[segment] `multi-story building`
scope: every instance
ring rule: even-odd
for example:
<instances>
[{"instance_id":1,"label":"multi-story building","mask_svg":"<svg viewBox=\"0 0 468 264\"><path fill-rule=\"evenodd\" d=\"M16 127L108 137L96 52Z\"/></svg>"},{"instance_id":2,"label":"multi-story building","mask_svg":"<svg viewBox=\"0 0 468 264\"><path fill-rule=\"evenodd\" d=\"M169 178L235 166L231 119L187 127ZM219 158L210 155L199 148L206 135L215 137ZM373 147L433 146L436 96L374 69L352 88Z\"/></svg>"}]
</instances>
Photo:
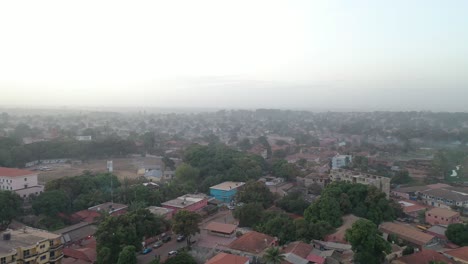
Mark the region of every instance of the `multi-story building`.
<instances>
[{"instance_id":1,"label":"multi-story building","mask_svg":"<svg viewBox=\"0 0 468 264\"><path fill-rule=\"evenodd\" d=\"M199 210L208 205L208 198L206 195L202 194L187 194L185 195L172 200L167 201L161 204L163 208L172 209L172 215L174 215L180 210L185 210L193 212L194 212Z\"/></svg>"},{"instance_id":2,"label":"multi-story building","mask_svg":"<svg viewBox=\"0 0 468 264\"><path fill-rule=\"evenodd\" d=\"M44 188L43 186L38 184L38 177L37 173L32 171L12 168L0 167L0 190L7 190L16 192L21 198L26 198L33 194L38 195L43 192Z\"/></svg>"},{"instance_id":3,"label":"multi-story building","mask_svg":"<svg viewBox=\"0 0 468 264\"><path fill-rule=\"evenodd\" d=\"M447 188L432 189L423 191L420 193L421 197L426 204L436 207L446 208L450 208L452 206L456 206L466 208L468 208L468 188L446 187Z\"/></svg>"},{"instance_id":4,"label":"multi-story building","mask_svg":"<svg viewBox=\"0 0 468 264\"><path fill-rule=\"evenodd\" d=\"M19 230L8 230L3 232L0 242L0 263L5 264L24 264L28 263L41 264L49 263L50 264L60 264L63 257L61 235L54 234L46 231L26 227Z\"/></svg>"},{"instance_id":5,"label":"multi-story building","mask_svg":"<svg viewBox=\"0 0 468 264\"><path fill-rule=\"evenodd\" d=\"M346 166L352 162L352 156L350 155L337 155L332 158L332 169L336 169L341 168Z\"/></svg>"},{"instance_id":6,"label":"multi-story building","mask_svg":"<svg viewBox=\"0 0 468 264\"><path fill-rule=\"evenodd\" d=\"M332 182L339 181L345 181L351 183L358 183L366 185L372 185L386 194L388 199L390 192L390 178L382 176L375 175L354 171L342 169L332 169L330 172L330 179Z\"/></svg>"},{"instance_id":7,"label":"multi-story building","mask_svg":"<svg viewBox=\"0 0 468 264\"><path fill-rule=\"evenodd\" d=\"M425 212L425 218L426 222L432 225L447 225L461 222L459 213L448 209L442 208L434 208Z\"/></svg>"},{"instance_id":8,"label":"multi-story building","mask_svg":"<svg viewBox=\"0 0 468 264\"><path fill-rule=\"evenodd\" d=\"M220 184L210 187L210 195L216 198L216 199L226 203L230 203L234 198L237 192L245 183L243 182L237 182L227 181L229 182L224 182Z\"/></svg>"}]
</instances>

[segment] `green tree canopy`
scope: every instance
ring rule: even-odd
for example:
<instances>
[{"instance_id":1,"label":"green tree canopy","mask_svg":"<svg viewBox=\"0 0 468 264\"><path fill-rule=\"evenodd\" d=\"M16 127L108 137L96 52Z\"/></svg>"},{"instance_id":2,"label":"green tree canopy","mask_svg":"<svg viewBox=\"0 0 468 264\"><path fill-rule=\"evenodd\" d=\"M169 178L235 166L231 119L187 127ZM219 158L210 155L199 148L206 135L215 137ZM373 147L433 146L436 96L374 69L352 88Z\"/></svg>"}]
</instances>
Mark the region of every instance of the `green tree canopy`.
<instances>
[{"instance_id":1,"label":"green tree canopy","mask_svg":"<svg viewBox=\"0 0 468 264\"><path fill-rule=\"evenodd\" d=\"M377 264L382 263L384 259L386 254L391 252L391 248L389 243L381 237L376 225L372 222L368 220L364 219L360 219L353 224L351 228L346 231L345 239L351 244L354 252L354 260L356 263Z\"/></svg>"},{"instance_id":2,"label":"green tree canopy","mask_svg":"<svg viewBox=\"0 0 468 264\"><path fill-rule=\"evenodd\" d=\"M119 255L117 264L135 264L137 263L136 252L136 248L133 246L125 246Z\"/></svg>"},{"instance_id":3,"label":"green tree canopy","mask_svg":"<svg viewBox=\"0 0 468 264\"><path fill-rule=\"evenodd\" d=\"M0 190L0 231L6 229L13 219L21 214L22 202L21 198L15 192L9 191L4 191Z\"/></svg>"},{"instance_id":4,"label":"green tree canopy","mask_svg":"<svg viewBox=\"0 0 468 264\"><path fill-rule=\"evenodd\" d=\"M468 225L466 224L458 223L456 224L450 224L447 229L446 231L446 235L449 240L454 243L460 246L468 246Z\"/></svg>"},{"instance_id":5,"label":"green tree canopy","mask_svg":"<svg viewBox=\"0 0 468 264\"><path fill-rule=\"evenodd\" d=\"M277 206L288 212L300 215L304 215L304 210L307 209L310 204L309 202L305 201L303 197L302 192L298 191L294 192L291 192L286 195L276 202Z\"/></svg>"},{"instance_id":6,"label":"green tree canopy","mask_svg":"<svg viewBox=\"0 0 468 264\"><path fill-rule=\"evenodd\" d=\"M246 203L257 203L261 204L265 208L266 208L272 205L274 200L275 200L275 196L268 188L264 183L256 181L250 181L245 184L241 190L237 192L236 197L236 201Z\"/></svg>"},{"instance_id":7,"label":"green tree canopy","mask_svg":"<svg viewBox=\"0 0 468 264\"><path fill-rule=\"evenodd\" d=\"M180 252L175 256L170 258L163 263L167 264L197 264L196 260L188 253L184 251L181 252Z\"/></svg>"},{"instance_id":8,"label":"green tree canopy","mask_svg":"<svg viewBox=\"0 0 468 264\"><path fill-rule=\"evenodd\" d=\"M61 212L65 213L69 212L70 208L67 202L67 196L64 191L58 190L53 190L51 191L46 191L40 194L37 198L33 200L32 206L35 213L38 214L43 214L52 217L58 216L56 215Z\"/></svg>"},{"instance_id":9,"label":"green tree canopy","mask_svg":"<svg viewBox=\"0 0 468 264\"><path fill-rule=\"evenodd\" d=\"M190 247L191 243L191 237L196 234L200 232L199 225L201 221L201 217L199 214L185 210L179 210L174 216L172 220L172 230L177 234L186 236L187 247Z\"/></svg>"},{"instance_id":10,"label":"green tree canopy","mask_svg":"<svg viewBox=\"0 0 468 264\"><path fill-rule=\"evenodd\" d=\"M266 262L268 264L281 264L285 259L285 258L284 254L282 254L279 247L271 247L266 250L264 255L263 258Z\"/></svg>"},{"instance_id":11,"label":"green tree canopy","mask_svg":"<svg viewBox=\"0 0 468 264\"><path fill-rule=\"evenodd\" d=\"M249 203L239 207L237 207L234 212L234 217L236 217L239 221L239 226L242 227L252 227L256 225L261 217L264 209L262 205L258 203Z\"/></svg>"}]
</instances>

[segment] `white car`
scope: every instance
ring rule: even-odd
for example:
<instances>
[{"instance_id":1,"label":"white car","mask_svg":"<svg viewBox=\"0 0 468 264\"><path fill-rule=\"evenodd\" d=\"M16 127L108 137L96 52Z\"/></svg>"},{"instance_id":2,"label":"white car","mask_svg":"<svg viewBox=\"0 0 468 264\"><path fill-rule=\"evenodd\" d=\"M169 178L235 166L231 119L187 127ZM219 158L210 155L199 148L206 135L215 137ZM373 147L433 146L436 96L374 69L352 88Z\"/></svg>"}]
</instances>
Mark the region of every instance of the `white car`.
<instances>
[{"instance_id":1,"label":"white car","mask_svg":"<svg viewBox=\"0 0 468 264\"><path fill-rule=\"evenodd\" d=\"M177 253L178 252L174 250L172 251L171 251L167 254L170 256L176 255Z\"/></svg>"},{"instance_id":2,"label":"white car","mask_svg":"<svg viewBox=\"0 0 468 264\"><path fill-rule=\"evenodd\" d=\"M234 206L230 205L227 206L229 210L233 210L236 208Z\"/></svg>"}]
</instances>

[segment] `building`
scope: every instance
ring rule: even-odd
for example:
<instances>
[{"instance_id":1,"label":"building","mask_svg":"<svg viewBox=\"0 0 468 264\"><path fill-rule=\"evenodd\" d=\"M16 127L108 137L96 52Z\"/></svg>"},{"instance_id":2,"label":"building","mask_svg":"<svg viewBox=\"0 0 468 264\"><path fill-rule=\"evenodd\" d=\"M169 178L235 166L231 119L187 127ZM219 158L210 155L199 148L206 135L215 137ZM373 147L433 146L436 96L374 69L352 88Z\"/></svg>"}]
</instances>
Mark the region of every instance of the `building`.
<instances>
[{"instance_id":1,"label":"building","mask_svg":"<svg viewBox=\"0 0 468 264\"><path fill-rule=\"evenodd\" d=\"M250 262L249 258L247 257L229 254L222 252L216 255L212 258L208 260L205 264L249 264Z\"/></svg>"},{"instance_id":2,"label":"building","mask_svg":"<svg viewBox=\"0 0 468 264\"><path fill-rule=\"evenodd\" d=\"M29 197L31 195L38 195L43 192L44 188L43 186L38 184L38 174L32 171L12 168L0 167L0 190L8 190L16 192L20 197L25 198Z\"/></svg>"},{"instance_id":3,"label":"building","mask_svg":"<svg viewBox=\"0 0 468 264\"><path fill-rule=\"evenodd\" d=\"M285 261L281 263L288 264L306 264L310 262L310 258L313 262L311 263L318 263L322 264L325 263L325 258L318 256L314 254L311 254L314 248L312 245L301 242L292 242L285 247L282 251L285 257Z\"/></svg>"},{"instance_id":4,"label":"building","mask_svg":"<svg viewBox=\"0 0 468 264\"><path fill-rule=\"evenodd\" d=\"M276 246L277 242L277 239L268 235L254 231L252 231L243 235L237 239L232 242L229 246L230 249L237 251L241 254L246 254L252 256L261 256L266 249L272 246Z\"/></svg>"},{"instance_id":5,"label":"building","mask_svg":"<svg viewBox=\"0 0 468 264\"><path fill-rule=\"evenodd\" d=\"M468 246L464 246L459 248L443 252L445 253L443 254L451 258L458 263L468 264Z\"/></svg>"},{"instance_id":6,"label":"building","mask_svg":"<svg viewBox=\"0 0 468 264\"><path fill-rule=\"evenodd\" d=\"M63 257L61 235L54 234L43 230L35 229L28 227L24 227L23 229L17 230L8 230L2 233L0 243L0 263L4 264L29 263L43 263L60 264Z\"/></svg>"},{"instance_id":7,"label":"building","mask_svg":"<svg viewBox=\"0 0 468 264\"><path fill-rule=\"evenodd\" d=\"M312 174L309 174L304 177L296 177L296 181L306 187L316 184L323 188L330 183L330 177L327 175L315 173L310 173Z\"/></svg>"},{"instance_id":8,"label":"building","mask_svg":"<svg viewBox=\"0 0 468 264\"><path fill-rule=\"evenodd\" d=\"M468 208L468 188L446 187L447 188L432 189L426 190L421 192L421 197L424 201L427 204L435 207L448 208L452 206L456 206L461 207Z\"/></svg>"},{"instance_id":9,"label":"building","mask_svg":"<svg viewBox=\"0 0 468 264\"><path fill-rule=\"evenodd\" d=\"M211 222L203 229L207 230L207 234L225 237L233 237L235 236L235 232L237 228L237 225L229 224L215 222Z\"/></svg>"},{"instance_id":10,"label":"building","mask_svg":"<svg viewBox=\"0 0 468 264\"><path fill-rule=\"evenodd\" d=\"M210 195L223 202L228 203L232 202L237 192L245 183L243 182L236 182L229 181L210 187Z\"/></svg>"},{"instance_id":11,"label":"building","mask_svg":"<svg viewBox=\"0 0 468 264\"><path fill-rule=\"evenodd\" d=\"M330 172L330 178L332 182L339 181L345 181L351 183L357 183L366 185L370 185L374 186L386 194L388 199L390 192L390 178L387 177L374 175L350 170L338 169L332 169Z\"/></svg>"},{"instance_id":12,"label":"building","mask_svg":"<svg viewBox=\"0 0 468 264\"><path fill-rule=\"evenodd\" d=\"M391 264L426 264L431 263L432 260L436 263L455 264L456 262L450 259L438 252L433 250L422 250L424 251L416 252L416 253L404 256L392 261Z\"/></svg>"},{"instance_id":13,"label":"building","mask_svg":"<svg viewBox=\"0 0 468 264\"><path fill-rule=\"evenodd\" d=\"M109 214L110 215L118 215L125 214L127 211L128 207L127 205L109 202L108 202L106 203L105 203L88 208L88 210L94 211L97 212L104 212Z\"/></svg>"},{"instance_id":14,"label":"building","mask_svg":"<svg viewBox=\"0 0 468 264\"><path fill-rule=\"evenodd\" d=\"M208 198L206 195L202 194L186 194L175 199L167 201L161 204L163 208L172 209L173 211L172 215L174 215L180 210L185 210L193 212L197 211L207 206L208 202Z\"/></svg>"},{"instance_id":15,"label":"building","mask_svg":"<svg viewBox=\"0 0 468 264\"><path fill-rule=\"evenodd\" d=\"M162 207L152 206L150 206L145 209L147 209L152 213L156 215L164 218L167 220L168 220L172 219L173 211L175 210Z\"/></svg>"},{"instance_id":16,"label":"building","mask_svg":"<svg viewBox=\"0 0 468 264\"><path fill-rule=\"evenodd\" d=\"M77 136L74 138L78 141L92 141L92 136L90 135L86 135L88 136Z\"/></svg>"},{"instance_id":17,"label":"building","mask_svg":"<svg viewBox=\"0 0 468 264\"><path fill-rule=\"evenodd\" d=\"M420 213L426 211L427 208L426 207L415 203L411 201L398 201L398 202L401 206L405 215L412 218L418 218Z\"/></svg>"},{"instance_id":18,"label":"building","mask_svg":"<svg viewBox=\"0 0 468 264\"><path fill-rule=\"evenodd\" d=\"M461 222L459 213L448 209L440 208L434 208L425 212L425 218L426 222L432 225L447 225Z\"/></svg>"},{"instance_id":19,"label":"building","mask_svg":"<svg viewBox=\"0 0 468 264\"><path fill-rule=\"evenodd\" d=\"M341 168L346 166L352 162L352 156L350 155L340 155L338 154L332 158L332 169L336 169Z\"/></svg>"},{"instance_id":20,"label":"building","mask_svg":"<svg viewBox=\"0 0 468 264\"><path fill-rule=\"evenodd\" d=\"M396 235L400 239L415 247L419 248L420 250L437 245L439 240L438 238L432 235L425 233L406 225L389 222L384 222L379 226L379 230L385 234L390 235Z\"/></svg>"}]
</instances>

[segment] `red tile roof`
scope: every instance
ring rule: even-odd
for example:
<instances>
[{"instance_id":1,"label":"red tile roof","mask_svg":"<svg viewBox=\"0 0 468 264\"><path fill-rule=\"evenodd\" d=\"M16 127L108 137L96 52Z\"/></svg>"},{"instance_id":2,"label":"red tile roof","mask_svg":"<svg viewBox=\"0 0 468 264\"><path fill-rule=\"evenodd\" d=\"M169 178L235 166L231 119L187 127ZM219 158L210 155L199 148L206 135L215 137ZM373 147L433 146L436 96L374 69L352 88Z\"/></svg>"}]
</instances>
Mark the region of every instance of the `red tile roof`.
<instances>
[{"instance_id":1,"label":"red tile roof","mask_svg":"<svg viewBox=\"0 0 468 264\"><path fill-rule=\"evenodd\" d=\"M96 262L97 258L96 250L95 249L87 248L71 249L73 248L64 248L63 251L64 256L70 257L73 258L78 259L92 263Z\"/></svg>"},{"instance_id":2,"label":"red tile roof","mask_svg":"<svg viewBox=\"0 0 468 264\"><path fill-rule=\"evenodd\" d=\"M303 242L294 242L289 244L288 244L284 250L282 251L285 253L292 253L305 259L310 254L313 249L313 246L309 244L307 244Z\"/></svg>"},{"instance_id":3,"label":"red tile roof","mask_svg":"<svg viewBox=\"0 0 468 264\"><path fill-rule=\"evenodd\" d=\"M90 210L83 210L75 213L70 216L74 219L79 219L77 220L82 221L90 223L94 223L96 218L100 217L101 214L98 212Z\"/></svg>"},{"instance_id":4,"label":"red tile roof","mask_svg":"<svg viewBox=\"0 0 468 264\"><path fill-rule=\"evenodd\" d=\"M309 262L318 263L316 264L321 264L325 263L326 259L320 256L313 254L309 254L306 258Z\"/></svg>"},{"instance_id":5,"label":"red tile roof","mask_svg":"<svg viewBox=\"0 0 468 264\"><path fill-rule=\"evenodd\" d=\"M451 250L447 251L444 253L455 258L460 259L466 261L468 261L468 246L466 246Z\"/></svg>"},{"instance_id":6,"label":"red tile roof","mask_svg":"<svg viewBox=\"0 0 468 264\"><path fill-rule=\"evenodd\" d=\"M249 258L241 256L234 255L225 253L220 253L215 256L204 263L207 264L245 264L248 260L249 262Z\"/></svg>"},{"instance_id":7,"label":"red tile roof","mask_svg":"<svg viewBox=\"0 0 468 264\"><path fill-rule=\"evenodd\" d=\"M250 232L245 234L231 243L229 246L232 250L233 249L241 251L248 252L255 254L261 253L263 251L275 242L277 242L275 238L265 234L260 233L255 231Z\"/></svg>"},{"instance_id":8,"label":"red tile roof","mask_svg":"<svg viewBox=\"0 0 468 264\"><path fill-rule=\"evenodd\" d=\"M32 171L19 169L13 168L0 167L0 176L13 177L18 177L30 175L34 174L36 173Z\"/></svg>"},{"instance_id":9,"label":"red tile roof","mask_svg":"<svg viewBox=\"0 0 468 264\"><path fill-rule=\"evenodd\" d=\"M427 264L431 261L441 261L447 264L453 264L457 263L455 262L434 250L422 250L422 251L396 259L395 263L416 264Z\"/></svg>"}]
</instances>

